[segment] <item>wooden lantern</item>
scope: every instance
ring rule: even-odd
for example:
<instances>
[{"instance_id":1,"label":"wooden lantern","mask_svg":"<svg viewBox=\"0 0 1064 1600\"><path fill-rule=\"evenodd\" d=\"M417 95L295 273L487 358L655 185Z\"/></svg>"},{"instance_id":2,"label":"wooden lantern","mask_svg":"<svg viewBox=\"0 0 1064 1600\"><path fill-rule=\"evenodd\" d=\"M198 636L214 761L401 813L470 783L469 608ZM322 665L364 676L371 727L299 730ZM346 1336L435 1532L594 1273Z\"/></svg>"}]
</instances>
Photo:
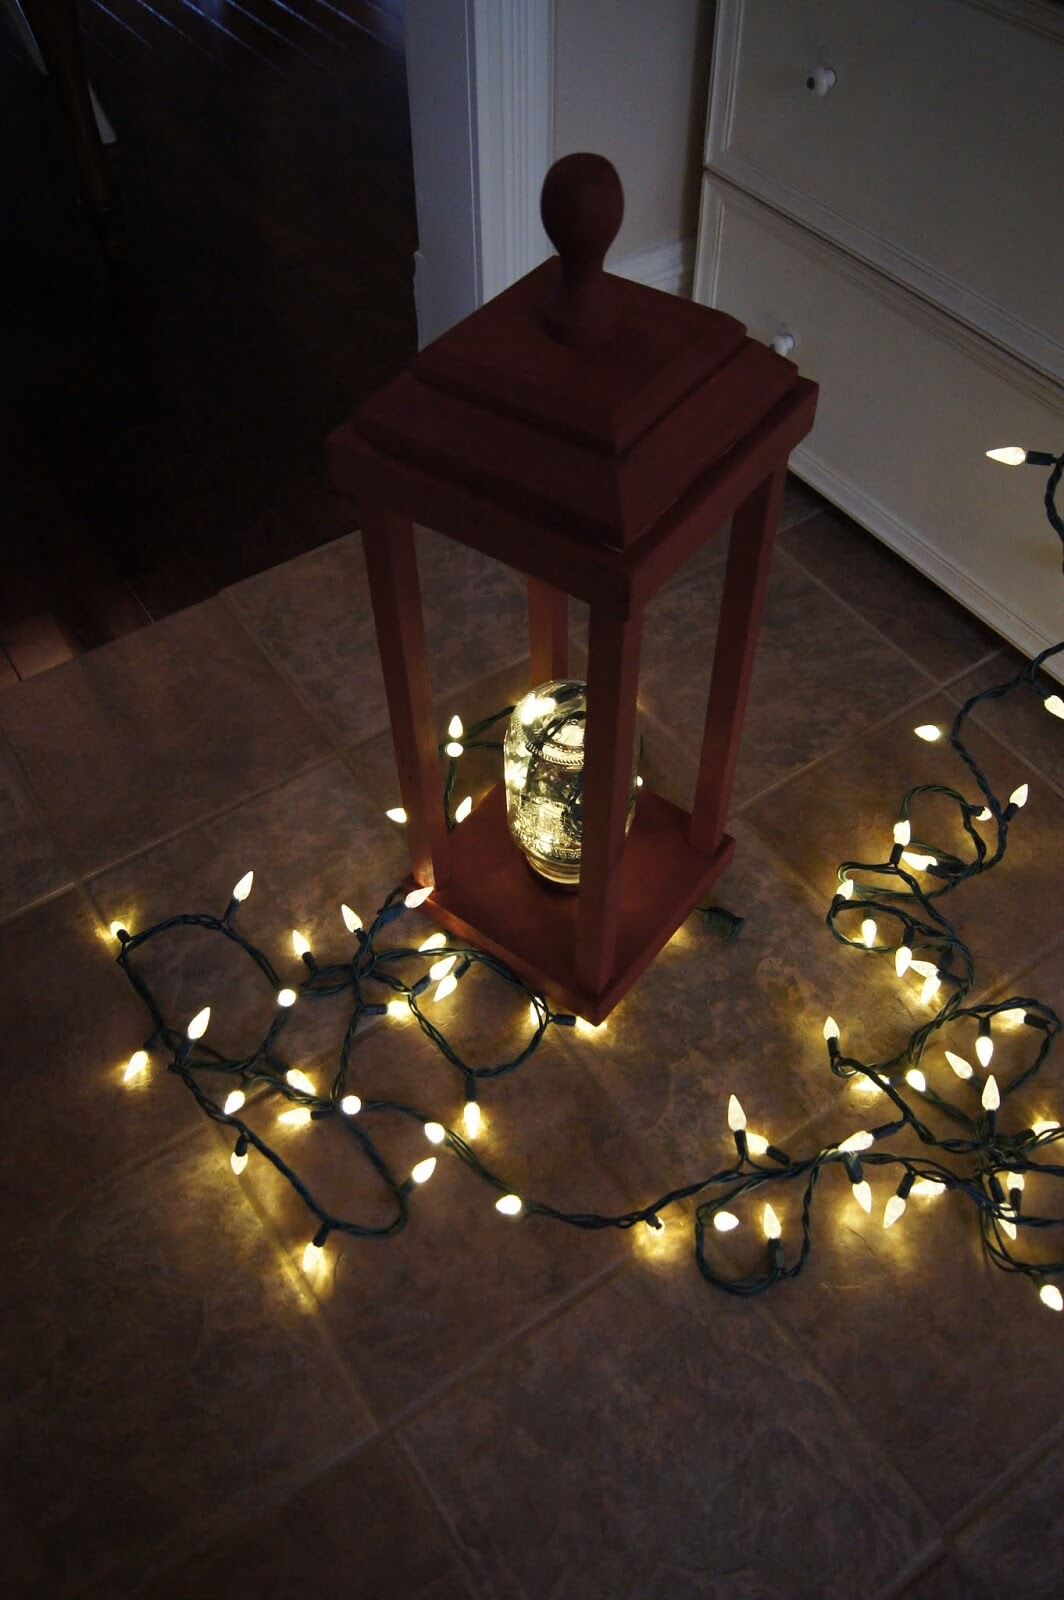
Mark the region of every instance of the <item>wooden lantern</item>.
<instances>
[{"instance_id":1,"label":"wooden lantern","mask_svg":"<svg viewBox=\"0 0 1064 1600\"><path fill-rule=\"evenodd\" d=\"M725 314L603 272L602 261L624 214L617 171L601 156L577 153L554 164L543 185L541 210L555 255L434 342L329 439L332 480L357 501L415 882L433 888L423 910L451 933L496 955L551 998L592 1022L601 1021L729 865L735 842L724 832L789 452L812 428L817 388ZM442 815L438 746L413 539L415 521L509 564L527 576L531 686L567 672L567 593L589 603L589 634L581 868L578 893L560 892L535 875L508 834L502 783L450 834ZM732 530L698 774L690 814L642 787L626 838L642 617L647 601L731 516Z\"/></svg>"}]
</instances>

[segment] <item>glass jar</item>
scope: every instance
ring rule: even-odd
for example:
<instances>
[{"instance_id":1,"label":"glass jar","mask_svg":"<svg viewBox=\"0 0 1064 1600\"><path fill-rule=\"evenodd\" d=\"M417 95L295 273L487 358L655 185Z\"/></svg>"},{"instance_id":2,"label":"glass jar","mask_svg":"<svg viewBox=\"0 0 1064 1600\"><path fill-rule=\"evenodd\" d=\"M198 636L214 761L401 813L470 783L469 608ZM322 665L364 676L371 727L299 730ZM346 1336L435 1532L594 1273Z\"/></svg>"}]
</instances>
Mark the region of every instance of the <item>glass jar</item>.
<instances>
[{"instance_id":1,"label":"glass jar","mask_svg":"<svg viewBox=\"0 0 1064 1600\"><path fill-rule=\"evenodd\" d=\"M514 708L504 740L504 773L508 824L512 836L538 875L559 886L575 889L579 883L581 854L586 682L575 680L552 680L531 690ZM636 787L636 754L633 748L631 789L626 822L626 832L634 815Z\"/></svg>"}]
</instances>

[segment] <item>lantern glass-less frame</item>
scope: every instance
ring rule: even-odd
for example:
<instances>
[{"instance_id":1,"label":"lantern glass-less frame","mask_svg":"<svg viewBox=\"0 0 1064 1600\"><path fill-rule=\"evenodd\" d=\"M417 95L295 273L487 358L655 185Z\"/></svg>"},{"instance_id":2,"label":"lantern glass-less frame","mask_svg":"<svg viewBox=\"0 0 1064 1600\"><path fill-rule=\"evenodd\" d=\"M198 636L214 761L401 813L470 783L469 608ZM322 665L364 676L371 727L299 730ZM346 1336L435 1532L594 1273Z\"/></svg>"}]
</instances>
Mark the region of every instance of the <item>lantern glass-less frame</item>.
<instances>
[{"instance_id":1,"label":"lantern glass-less frame","mask_svg":"<svg viewBox=\"0 0 1064 1600\"><path fill-rule=\"evenodd\" d=\"M540 211L558 253L420 352L409 369L368 400L329 440L332 480L357 503L415 883L433 888L422 910L450 932L496 955L551 999L593 1022L601 1022L727 867L735 848L725 829L789 453L812 428L817 389L728 315L606 273L601 264L624 215L618 173L601 155L575 154L556 162L544 182ZM527 577L530 687L568 678L567 594L587 602L589 615L579 886L568 894L532 871L510 834L502 779L450 833L443 819L437 731L414 547L414 522L502 561ZM647 601L731 518L731 532L697 777L689 811L642 787L631 815L632 762L642 620ZM710 647L696 632L686 653L694 666Z\"/></svg>"}]
</instances>

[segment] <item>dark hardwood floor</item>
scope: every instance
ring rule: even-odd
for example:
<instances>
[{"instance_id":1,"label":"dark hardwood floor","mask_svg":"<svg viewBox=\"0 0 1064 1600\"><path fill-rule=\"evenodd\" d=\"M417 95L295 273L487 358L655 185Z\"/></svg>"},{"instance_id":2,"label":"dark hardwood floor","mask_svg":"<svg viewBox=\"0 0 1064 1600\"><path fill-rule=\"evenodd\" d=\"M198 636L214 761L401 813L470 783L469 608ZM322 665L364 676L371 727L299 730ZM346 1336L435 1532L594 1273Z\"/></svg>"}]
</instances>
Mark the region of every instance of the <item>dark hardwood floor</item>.
<instances>
[{"instance_id":1,"label":"dark hardwood floor","mask_svg":"<svg viewBox=\"0 0 1064 1600\"><path fill-rule=\"evenodd\" d=\"M122 259L108 266L79 201L52 86L33 69L0 11L0 99L5 137L0 148L0 647L0 687L158 618L350 529L352 509L328 489L323 462L323 435L409 358L417 344L411 282L417 237L399 0L87 0L81 14L93 84L119 134L112 156L122 219Z\"/></svg>"}]
</instances>

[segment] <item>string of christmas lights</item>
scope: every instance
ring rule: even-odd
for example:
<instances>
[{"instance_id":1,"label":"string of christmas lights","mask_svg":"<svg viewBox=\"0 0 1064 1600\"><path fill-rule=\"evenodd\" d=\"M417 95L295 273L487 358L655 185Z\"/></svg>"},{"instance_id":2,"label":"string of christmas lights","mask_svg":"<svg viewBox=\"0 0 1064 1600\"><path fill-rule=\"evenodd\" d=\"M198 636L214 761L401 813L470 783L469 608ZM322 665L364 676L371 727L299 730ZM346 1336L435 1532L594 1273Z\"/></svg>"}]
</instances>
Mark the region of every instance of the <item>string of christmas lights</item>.
<instances>
[{"instance_id":1,"label":"string of christmas lights","mask_svg":"<svg viewBox=\"0 0 1064 1600\"><path fill-rule=\"evenodd\" d=\"M1029 996L967 1006L976 981L973 955L935 903L961 884L998 866L1029 789L1022 782L1002 804L961 735L977 705L1026 689L1040 696L1049 715L1064 719L1064 699L1038 685L1039 668L1064 649L1064 641L1044 651L1007 682L969 697L945 736L975 783L978 799L937 783L915 785L902 800L888 858L878 863L843 861L826 921L833 938L869 956L892 959L899 979L911 972L923 978L922 1003L942 1002L890 1060L869 1063L844 1052L840 1026L830 1015L822 1027L831 1073L887 1098L889 1119L797 1160L748 1128L741 1102L731 1094L726 1117L736 1156L727 1166L666 1192L643 1208L615 1215L569 1212L517 1193L472 1147L482 1129L480 1086L525 1064L552 1027L589 1028L579 1017L553 1011L547 999L490 955L434 932L418 945L381 946L383 932L428 898L430 889L393 889L367 928L347 904L339 909L354 948L342 961L320 966L305 936L293 931L291 944L307 971L297 990L283 985L269 958L237 931L236 916L254 886L251 870L237 882L223 915L179 914L136 934L114 922L120 964L148 1011L153 1031L124 1068L127 1082L140 1077L158 1050L207 1116L233 1133L231 1167L239 1178L253 1154L272 1165L304 1203L316 1227L302 1254L305 1272L315 1274L331 1235L386 1238L407 1226L411 1196L432 1178L439 1156L429 1153L404 1176L393 1172L370 1132L375 1115L387 1113L420 1122L430 1148L461 1161L495 1193L494 1208L505 1218L541 1217L582 1229L662 1227L661 1213L683 1199L718 1190L695 1209L694 1254L703 1277L724 1292L749 1297L801 1272L810 1253L815 1193L825 1170L840 1168L860 1209L870 1214L874 1197L865 1171L889 1171L896 1182L881 1217L885 1229L897 1225L912 1198L959 1194L976 1208L984 1249L999 1268L1028 1277L1049 1309L1063 1311L1064 1259L1030 1261L1012 1247L1039 1231L1064 1226L1064 1219L1022 1210L1028 1177L1064 1178L1064 1165L1038 1158L1064 1137L1064 1125L1045 1121L1010 1130L1000 1120L1005 1101L1041 1070L1062 1027L1050 1005ZM182 1031L169 1024L134 959L138 949L178 927L193 927L232 942L246 954L276 996L276 1011L262 1040L246 1057L228 1058L204 1044L211 1007L202 1007ZM342 1127L394 1197L392 1220L375 1226L333 1213L243 1115L250 1091L266 1085L284 1103L277 1122L287 1128L331 1120ZM362 1019L412 1017L462 1080L462 1134L417 1107L396 1101L363 1099L352 1086L353 1048ZM521 992L528 1001L529 1037L516 1056L490 1066L464 1062L432 1014L478 963ZM333 1080L326 1093L278 1053L295 1008L346 992L352 1001ZM802 1185L800 1241L789 1253L778 1213L763 1197L764 1265L750 1276L733 1276L719 1263L713 1237L739 1228L744 1199L782 1184ZM465 730L453 716L439 752L449 760L443 803L449 829L460 825L473 807L468 795L452 809L459 762L467 749L501 749L481 735L513 710L509 706ZM913 814L930 795L954 807L971 853L967 858L913 836ZM1032 1033L1032 1058L1005 1083L992 1070L996 1030L1021 1026ZM1064 473L1064 458L1012 448L987 454L1006 463L1052 466L1045 502L1052 527L1064 539L1053 497ZM928 1049L945 1038L958 1045L971 1033L978 1068L951 1046L930 1063ZM940 1138L923 1119L929 1107L956 1131ZM706 918L734 934L741 920L710 908ZM923 1150L906 1154L884 1146L906 1132ZM232 1080L225 1097L204 1088L203 1075ZM931 1084L922 1062L939 1082L947 1069L955 1099ZM914 732L928 742L944 737L941 727L921 724ZM412 983L403 974L411 962L426 968ZM991 848L975 824L994 825ZM399 824L407 819L400 807L386 813Z\"/></svg>"}]
</instances>

